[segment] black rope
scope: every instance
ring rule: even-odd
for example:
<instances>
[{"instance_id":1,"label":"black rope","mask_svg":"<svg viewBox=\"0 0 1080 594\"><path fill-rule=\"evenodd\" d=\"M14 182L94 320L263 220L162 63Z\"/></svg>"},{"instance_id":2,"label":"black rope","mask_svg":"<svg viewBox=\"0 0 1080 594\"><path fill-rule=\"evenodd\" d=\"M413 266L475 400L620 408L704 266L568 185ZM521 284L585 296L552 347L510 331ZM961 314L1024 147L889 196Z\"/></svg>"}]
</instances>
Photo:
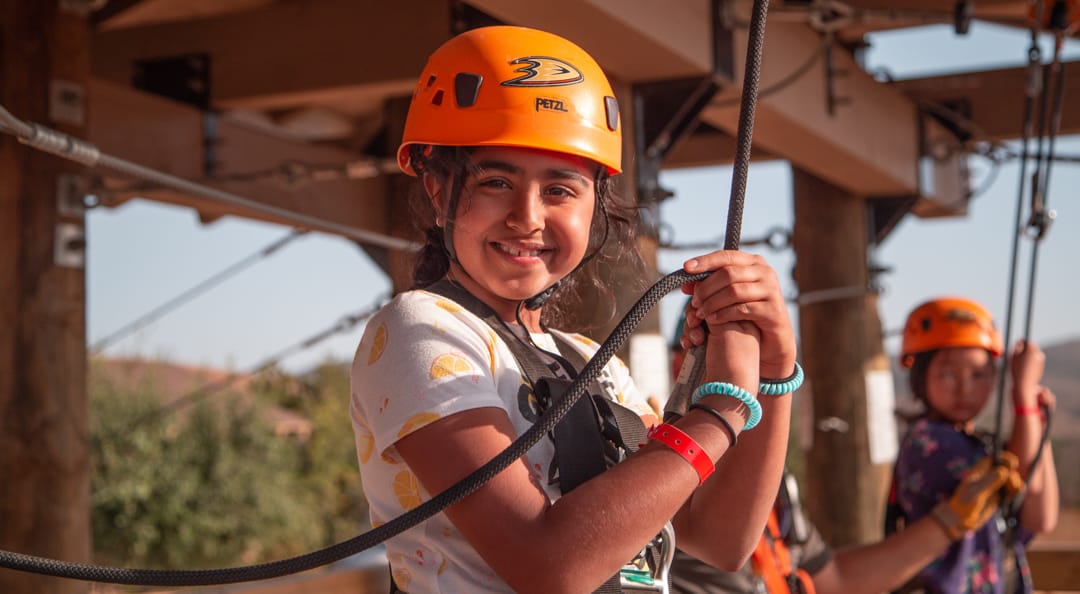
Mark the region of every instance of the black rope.
<instances>
[{"instance_id":1,"label":"black rope","mask_svg":"<svg viewBox=\"0 0 1080 594\"><path fill-rule=\"evenodd\" d=\"M449 488L412 510L380 526L353 538L320 550L287 559L242 567L194 570L164 570L119 568L69 562L0 550L0 567L33 573L105 583L157 586L188 586L215 585L268 579L296 573L332 563L370 548L416 525L464 498L523 456L536 443L552 430L569 409L585 392L588 385L598 378L604 366L632 334L633 330L664 295L677 287L706 278L708 273L690 274L680 270L663 277L636 302L581 372L562 400L544 412L536 422L500 454Z\"/></svg>"},{"instance_id":2,"label":"black rope","mask_svg":"<svg viewBox=\"0 0 1080 594\"><path fill-rule=\"evenodd\" d=\"M304 571L332 563L370 548L422 522L464 498L526 454L529 449L547 435L585 392L589 384L598 378L607 363L623 345L646 315L667 293L685 284L704 280L710 273L690 274L680 270L666 275L646 291L630 309L569 387L564 398L544 412L536 422L496 457L428 501L380 526L346 541L306 554L282 560L241 567L193 570L128 569L69 562L0 550L0 567L33 573L105 583L159 586L198 586L264 580ZM732 188L730 197L725 249L738 249L747 176L768 0L755 0L749 37Z\"/></svg>"},{"instance_id":3,"label":"black rope","mask_svg":"<svg viewBox=\"0 0 1080 594\"><path fill-rule=\"evenodd\" d=\"M91 348L91 352L99 352L114 343L167 314L262 259L268 257L293 240L304 234L303 230L295 230L290 233L231 265L167 301L95 342Z\"/></svg>"},{"instance_id":4,"label":"black rope","mask_svg":"<svg viewBox=\"0 0 1080 594\"><path fill-rule=\"evenodd\" d=\"M1028 72L1029 80L1025 90L1022 112L1022 125L1021 152L1017 201L1014 219L1015 223L1010 258L1010 268L1003 334L1003 361L1008 361L1010 346L1018 261L1018 257L1024 197L1027 184L1026 179L1030 140L1033 132L1033 115L1035 98L1042 93L1043 83L1041 79L1041 51L1038 44L1039 22L1041 22L1042 4L1040 1L1036 19L1031 28L1031 44L1029 50ZM994 438L992 446L992 454L995 460L999 457L1004 414L1005 385L1008 367L1007 363L1001 365L998 373L997 392L995 406Z\"/></svg>"}]
</instances>

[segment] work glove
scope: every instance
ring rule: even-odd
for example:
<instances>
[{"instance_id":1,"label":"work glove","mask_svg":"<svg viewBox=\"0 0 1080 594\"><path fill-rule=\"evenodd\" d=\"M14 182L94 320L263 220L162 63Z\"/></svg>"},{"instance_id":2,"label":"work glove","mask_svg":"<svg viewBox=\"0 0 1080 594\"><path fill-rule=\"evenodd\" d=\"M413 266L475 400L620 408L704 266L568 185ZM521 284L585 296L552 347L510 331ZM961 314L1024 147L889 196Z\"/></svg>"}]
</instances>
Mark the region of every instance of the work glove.
<instances>
[{"instance_id":1,"label":"work glove","mask_svg":"<svg viewBox=\"0 0 1080 594\"><path fill-rule=\"evenodd\" d=\"M968 470L949 499L940 503L933 508L931 515L939 524L951 540L958 540L967 532L981 527L991 518L1002 502L1002 497L1009 499L1016 495L1024 487L1024 482L1019 473L1017 457L1010 452L1002 451L996 461L992 456L985 457Z\"/></svg>"}]
</instances>

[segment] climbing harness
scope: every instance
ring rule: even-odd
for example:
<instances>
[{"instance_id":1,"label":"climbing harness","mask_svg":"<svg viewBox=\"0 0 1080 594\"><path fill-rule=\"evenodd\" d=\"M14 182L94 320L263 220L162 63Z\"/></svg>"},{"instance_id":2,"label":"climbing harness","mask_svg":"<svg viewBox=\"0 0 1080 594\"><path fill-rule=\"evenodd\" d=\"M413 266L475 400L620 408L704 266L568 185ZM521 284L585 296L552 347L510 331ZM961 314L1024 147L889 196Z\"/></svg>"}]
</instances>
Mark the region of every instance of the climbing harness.
<instances>
[{"instance_id":1,"label":"climbing harness","mask_svg":"<svg viewBox=\"0 0 1080 594\"><path fill-rule=\"evenodd\" d=\"M132 585L173 586L213 585L269 579L303 571L334 562L372 547L431 517L467 496L526 454L531 447L556 428L558 423L584 394L589 384L599 378L604 366L626 342L634 329L663 296L678 287L707 278L709 273L689 274L680 270L662 277L638 299L559 399L501 453L452 486L404 514L353 538L304 555L250 566L194 570L164 570L120 568L69 562L0 550L0 567L33 573L98 582ZM206 195L261 211L275 210L274 214L305 224L300 215L209 188L103 154L92 145L37 125L22 123L0 106L0 129L13 132L25 143L45 151L93 166L105 166L145 179L155 179L183 191ZM741 230L766 21L769 0L754 0L748 41L724 247L729 250L738 250ZM413 249L412 243L318 220L312 226L388 247Z\"/></svg>"},{"instance_id":2,"label":"climbing harness","mask_svg":"<svg viewBox=\"0 0 1080 594\"><path fill-rule=\"evenodd\" d=\"M604 391L598 383L591 382L588 397L579 399L559 422L552 433L556 458L551 470L556 473L560 491L565 494L629 456L646 440L646 428L636 413L604 396ZM512 352L529 385L541 412L564 397L571 380L557 376L539 356L536 350L541 350L554 359L571 378L575 378L586 363L584 357L559 334L551 333L559 352L555 354L528 343L511 329L484 303L455 283L443 280L423 289L452 300L479 318L495 331ZM612 577L598 592L621 592L623 588L646 588L667 593L667 572L674 554L674 531L669 521L663 532L618 574Z\"/></svg>"},{"instance_id":3,"label":"climbing harness","mask_svg":"<svg viewBox=\"0 0 1080 594\"><path fill-rule=\"evenodd\" d=\"M802 509L795 477L785 469L778 496L762 536L751 555L751 561L754 575L757 580L755 591L770 594L815 594L813 579L809 572L801 568L801 547L809 541L809 526Z\"/></svg>"}]
</instances>

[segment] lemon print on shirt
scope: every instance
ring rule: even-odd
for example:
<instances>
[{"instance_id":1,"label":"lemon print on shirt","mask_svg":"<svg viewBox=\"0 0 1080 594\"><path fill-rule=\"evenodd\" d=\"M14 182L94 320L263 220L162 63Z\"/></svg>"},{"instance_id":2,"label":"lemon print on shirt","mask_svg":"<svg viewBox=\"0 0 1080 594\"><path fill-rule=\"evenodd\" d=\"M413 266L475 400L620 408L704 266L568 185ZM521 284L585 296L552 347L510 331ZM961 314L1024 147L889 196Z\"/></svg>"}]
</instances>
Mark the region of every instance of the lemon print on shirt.
<instances>
[{"instance_id":1,"label":"lemon print on shirt","mask_svg":"<svg viewBox=\"0 0 1080 594\"><path fill-rule=\"evenodd\" d=\"M463 311L463 309L461 306L454 302L446 300L440 300L435 304L439 307L451 313L457 313Z\"/></svg>"},{"instance_id":2,"label":"lemon print on shirt","mask_svg":"<svg viewBox=\"0 0 1080 594\"><path fill-rule=\"evenodd\" d=\"M369 433L361 431L356 431L356 444L359 460L361 464L366 464L370 459L373 450L374 444L373 436Z\"/></svg>"},{"instance_id":3,"label":"lemon print on shirt","mask_svg":"<svg viewBox=\"0 0 1080 594\"><path fill-rule=\"evenodd\" d=\"M369 355L368 364L371 365L375 363L382 355L386 348L388 331L385 324L380 324L376 330Z\"/></svg>"},{"instance_id":4,"label":"lemon print on shirt","mask_svg":"<svg viewBox=\"0 0 1080 594\"><path fill-rule=\"evenodd\" d=\"M409 470L403 470L396 474L392 485L394 493L399 503L404 511L409 511L420 505L421 501L417 479Z\"/></svg>"},{"instance_id":5,"label":"lemon print on shirt","mask_svg":"<svg viewBox=\"0 0 1080 594\"><path fill-rule=\"evenodd\" d=\"M472 374L474 370L472 364L462 356L458 354L451 353L437 356L432 364L430 371L430 379L439 379L459 375Z\"/></svg>"},{"instance_id":6,"label":"lemon print on shirt","mask_svg":"<svg viewBox=\"0 0 1080 594\"><path fill-rule=\"evenodd\" d=\"M398 433L399 438L406 436L416 430L441 418L440 414L433 412L421 412L409 418L402 426Z\"/></svg>"}]
</instances>

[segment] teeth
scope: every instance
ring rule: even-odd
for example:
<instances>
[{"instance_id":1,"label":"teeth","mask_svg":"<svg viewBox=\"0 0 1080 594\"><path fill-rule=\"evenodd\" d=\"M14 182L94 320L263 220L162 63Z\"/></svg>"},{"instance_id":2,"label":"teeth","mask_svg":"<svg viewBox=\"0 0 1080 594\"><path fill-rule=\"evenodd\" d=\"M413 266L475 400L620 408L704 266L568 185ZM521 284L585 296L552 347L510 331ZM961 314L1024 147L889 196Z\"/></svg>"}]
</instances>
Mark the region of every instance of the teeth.
<instances>
[{"instance_id":1,"label":"teeth","mask_svg":"<svg viewBox=\"0 0 1080 594\"><path fill-rule=\"evenodd\" d=\"M526 250L518 249L507 246L501 244L497 244L500 249L505 252L516 257L537 257L541 254L541 250Z\"/></svg>"}]
</instances>

